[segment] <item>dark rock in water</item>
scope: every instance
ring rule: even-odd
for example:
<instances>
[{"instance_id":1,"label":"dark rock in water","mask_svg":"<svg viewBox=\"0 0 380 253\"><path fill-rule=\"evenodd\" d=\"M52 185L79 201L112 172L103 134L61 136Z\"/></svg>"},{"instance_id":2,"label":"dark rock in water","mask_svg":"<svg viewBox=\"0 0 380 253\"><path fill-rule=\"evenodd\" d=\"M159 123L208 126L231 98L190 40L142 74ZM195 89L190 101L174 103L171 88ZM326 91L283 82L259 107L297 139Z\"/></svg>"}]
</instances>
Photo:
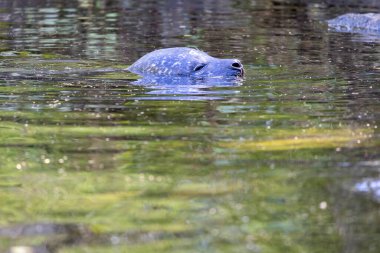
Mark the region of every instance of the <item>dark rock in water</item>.
<instances>
[{"instance_id":1,"label":"dark rock in water","mask_svg":"<svg viewBox=\"0 0 380 253\"><path fill-rule=\"evenodd\" d=\"M171 48L156 50L143 56L127 69L132 72L144 76L161 76L172 77L176 76L201 78L208 77L216 77L220 78L231 77L243 77L244 73L243 65L236 59L221 59L210 56L206 53L197 49L182 47L175 48Z\"/></svg>"},{"instance_id":2,"label":"dark rock in water","mask_svg":"<svg viewBox=\"0 0 380 253\"><path fill-rule=\"evenodd\" d=\"M17 238L23 236L32 236L40 235L38 236L57 234L74 234L83 233L79 231L85 230L80 225L72 224L67 224L45 223L38 223L34 224L17 225L10 227L0 227L0 237L4 237Z\"/></svg>"},{"instance_id":3,"label":"dark rock in water","mask_svg":"<svg viewBox=\"0 0 380 253\"><path fill-rule=\"evenodd\" d=\"M21 224L8 227L0 227L0 239L4 239L15 240L6 253L17 253L21 252L26 253L52 253L61 252L60 249L64 247L75 245L85 244L86 245L94 243L101 245L128 244L139 243L146 243L165 239L186 238L191 238L196 235L199 235L199 231L194 231L190 230L174 232L160 231L126 231L122 233L93 233L86 226L78 224L41 223L36 223L34 224ZM27 237L34 237L36 236L43 236L46 238L38 245L18 245L18 242ZM31 240L31 244L35 241ZM36 242L40 242L40 240L36 240Z\"/></svg>"},{"instance_id":4,"label":"dark rock in water","mask_svg":"<svg viewBox=\"0 0 380 253\"><path fill-rule=\"evenodd\" d=\"M350 32L379 33L380 35L380 14L376 13L358 14L352 13L348 13L327 21L329 27L334 29L337 31L346 32Z\"/></svg>"},{"instance_id":5,"label":"dark rock in water","mask_svg":"<svg viewBox=\"0 0 380 253\"><path fill-rule=\"evenodd\" d=\"M20 252L41 253L52 253L57 252L60 247L77 244L85 240L88 240L94 236L85 226L76 224L67 224L45 223L36 223L34 224L23 224L6 227L0 227L0 238L12 239L16 239L15 244L8 251L8 253ZM47 238L47 240L38 245L17 245L17 239L31 236L43 236Z\"/></svg>"}]
</instances>

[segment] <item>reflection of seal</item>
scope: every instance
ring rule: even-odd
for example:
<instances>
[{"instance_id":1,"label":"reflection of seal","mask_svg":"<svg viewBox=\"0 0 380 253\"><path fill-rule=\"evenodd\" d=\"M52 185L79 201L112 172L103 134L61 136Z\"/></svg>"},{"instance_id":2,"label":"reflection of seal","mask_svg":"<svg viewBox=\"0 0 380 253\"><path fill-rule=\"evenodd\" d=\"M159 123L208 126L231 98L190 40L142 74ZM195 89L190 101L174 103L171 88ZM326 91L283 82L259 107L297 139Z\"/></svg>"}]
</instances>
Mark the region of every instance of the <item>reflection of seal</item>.
<instances>
[{"instance_id":1,"label":"reflection of seal","mask_svg":"<svg viewBox=\"0 0 380 253\"><path fill-rule=\"evenodd\" d=\"M358 14L352 13L348 13L327 21L329 26L330 27L336 29L337 31L348 32L371 32L380 33L380 14L376 13Z\"/></svg>"},{"instance_id":2,"label":"reflection of seal","mask_svg":"<svg viewBox=\"0 0 380 253\"><path fill-rule=\"evenodd\" d=\"M144 76L184 76L188 77L192 76L197 77L242 77L244 74L243 66L238 59L221 59L212 57L201 50L183 47L178 47L176 48L170 48L157 50L145 55L138 60L127 69L132 72Z\"/></svg>"}]
</instances>

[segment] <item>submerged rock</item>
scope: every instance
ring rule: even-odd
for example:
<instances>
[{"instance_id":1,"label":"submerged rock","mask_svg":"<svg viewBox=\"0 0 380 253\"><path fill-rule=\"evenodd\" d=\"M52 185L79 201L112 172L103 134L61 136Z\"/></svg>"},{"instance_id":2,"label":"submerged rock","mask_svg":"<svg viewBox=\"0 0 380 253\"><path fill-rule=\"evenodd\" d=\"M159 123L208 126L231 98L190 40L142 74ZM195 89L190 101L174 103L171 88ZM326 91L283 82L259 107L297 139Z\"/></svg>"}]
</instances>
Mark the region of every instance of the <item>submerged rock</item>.
<instances>
[{"instance_id":1,"label":"submerged rock","mask_svg":"<svg viewBox=\"0 0 380 253\"><path fill-rule=\"evenodd\" d=\"M365 179L360 182L356 183L354 187L355 191L365 193L369 195L375 200L379 202L380 202L380 179L372 178L370 179Z\"/></svg>"},{"instance_id":2,"label":"submerged rock","mask_svg":"<svg viewBox=\"0 0 380 253\"><path fill-rule=\"evenodd\" d=\"M93 243L100 245L134 244L139 243L145 243L167 239L184 238L191 238L199 233L199 231L186 230L173 232L169 231L142 231L138 230L134 231L127 231L120 233L93 233L90 228L82 224L64 223L47 223L21 224L5 227L0 227L0 239L5 239L14 240L14 245L11 245L6 253L52 253L61 252L60 249L75 245L87 245ZM36 245L19 245L19 240L36 237L37 235L45 238L42 242Z\"/></svg>"},{"instance_id":3,"label":"submerged rock","mask_svg":"<svg viewBox=\"0 0 380 253\"><path fill-rule=\"evenodd\" d=\"M329 27L335 29L336 31L347 32L369 32L380 33L380 14L376 13L359 14L353 13L348 13L327 21Z\"/></svg>"}]
</instances>

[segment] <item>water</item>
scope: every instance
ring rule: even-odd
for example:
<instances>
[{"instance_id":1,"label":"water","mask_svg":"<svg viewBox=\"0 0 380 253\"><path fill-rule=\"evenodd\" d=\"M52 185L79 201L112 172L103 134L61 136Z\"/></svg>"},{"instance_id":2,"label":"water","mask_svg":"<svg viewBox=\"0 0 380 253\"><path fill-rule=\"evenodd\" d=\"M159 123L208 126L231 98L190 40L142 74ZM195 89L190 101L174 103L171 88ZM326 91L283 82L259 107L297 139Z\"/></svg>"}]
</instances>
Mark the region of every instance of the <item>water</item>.
<instances>
[{"instance_id":1,"label":"water","mask_svg":"<svg viewBox=\"0 0 380 253\"><path fill-rule=\"evenodd\" d=\"M295 252L379 252L379 120L380 38L375 34L348 34L329 31L323 21L349 11L378 12L373 5L331 5L316 3L291 4L280 1L96 1L2 1L0 7L0 252ZM143 55L155 49L173 46L191 46L199 48L216 57L240 58L246 68L246 80L240 85L209 85L199 84L192 86L138 85L137 76L121 70Z\"/></svg>"}]
</instances>

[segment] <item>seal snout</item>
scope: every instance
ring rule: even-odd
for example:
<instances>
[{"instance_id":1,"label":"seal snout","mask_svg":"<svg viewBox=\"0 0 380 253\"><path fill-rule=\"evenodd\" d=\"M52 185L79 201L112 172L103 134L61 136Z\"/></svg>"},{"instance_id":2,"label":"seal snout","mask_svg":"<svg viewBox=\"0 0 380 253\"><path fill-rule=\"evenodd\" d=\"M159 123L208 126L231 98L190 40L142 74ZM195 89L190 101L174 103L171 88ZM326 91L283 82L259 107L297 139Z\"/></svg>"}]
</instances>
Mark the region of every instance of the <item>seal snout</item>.
<instances>
[{"instance_id":1,"label":"seal snout","mask_svg":"<svg viewBox=\"0 0 380 253\"><path fill-rule=\"evenodd\" d=\"M236 75L243 77L244 75L244 69L242 64L239 60L235 59L235 61L234 59L231 65L231 68L238 71L238 74Z\"/></svg>"}]
</instances>

